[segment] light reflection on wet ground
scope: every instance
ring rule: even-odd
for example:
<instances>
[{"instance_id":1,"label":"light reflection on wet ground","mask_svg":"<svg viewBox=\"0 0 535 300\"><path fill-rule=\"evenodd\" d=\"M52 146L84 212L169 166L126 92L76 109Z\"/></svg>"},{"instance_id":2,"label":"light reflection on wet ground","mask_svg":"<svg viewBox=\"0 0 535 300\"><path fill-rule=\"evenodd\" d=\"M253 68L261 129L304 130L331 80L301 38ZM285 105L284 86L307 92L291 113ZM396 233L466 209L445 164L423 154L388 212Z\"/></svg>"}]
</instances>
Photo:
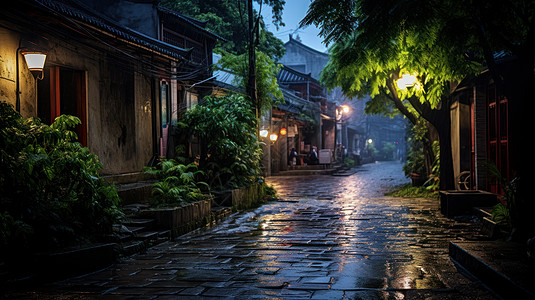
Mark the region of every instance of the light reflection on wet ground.
<instances>
[{"instance_id":1,"label":"light reflection on wet ground","mask_svg":"<svg viewBox=\"0 0 535 300\"><path fill-rule=\"evenodd\" d=\"M401 164L395 162L367 165L351 176L270 177L267 181L276 187L281 198L254 210L237 214L213 228L183 236L174 241L161 244L112 268L87 276L50 285L40 289L33 295L56 297L86 297L101 296L139 299L148 298L226 297L239 299L280 297L286 299L314 298L319 299L416 299L431 297L442 299L494 299L487 291L460 274L449 259L447 246L450 240L469 238L478 232L474 223L459 223L442 217L438 212L438 199L402 199L382 196L388 188L407 181L401 171Z\"/></svg>"}]
</instances>

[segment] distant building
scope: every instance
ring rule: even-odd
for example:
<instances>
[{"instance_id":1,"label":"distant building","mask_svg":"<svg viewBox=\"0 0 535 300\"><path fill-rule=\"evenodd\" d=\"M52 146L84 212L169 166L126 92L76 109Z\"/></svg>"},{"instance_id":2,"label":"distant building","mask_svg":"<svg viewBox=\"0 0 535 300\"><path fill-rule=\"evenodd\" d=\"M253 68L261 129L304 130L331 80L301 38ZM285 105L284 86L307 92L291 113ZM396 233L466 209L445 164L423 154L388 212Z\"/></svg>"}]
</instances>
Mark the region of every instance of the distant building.
<instances>
[{"instance_id":1,"label":"distant building","mask_svg":"<svg viewBox=\"0 0 535 300\"><path fill-rule=\"evenodd\" d=\"M321 144L321 148L333 150L333 154L336 158L345 157L362 158L364 162L368 161L372 158L367 150L367 141L371 141L376 149L381 150L388 142L396 146L395 159L404 159L406 155L406 145L405 140L406 130L405 126L406 122L401 116L393 119L378 116L366 115L364 111L366 103L370 98L358 99L350 99L343 95L340 87L329 91L323 88L321 106L321 118L320 129L325 137ZM285 43L286 53L278 62L288 68L306 74L319 83L320 73L329 61L328 54L316 50L305 45L291 36L289 41ZM349 112L343 112L343 106L349 106ZM298 90L301 94L305 95L304 91ZM381 159L380 155L372 159ZM331 137L327 132L332 132ZM337 130L332 130L333 126ZM288 88L294 89L289 85Z\"/></svg>"}]
</instances>

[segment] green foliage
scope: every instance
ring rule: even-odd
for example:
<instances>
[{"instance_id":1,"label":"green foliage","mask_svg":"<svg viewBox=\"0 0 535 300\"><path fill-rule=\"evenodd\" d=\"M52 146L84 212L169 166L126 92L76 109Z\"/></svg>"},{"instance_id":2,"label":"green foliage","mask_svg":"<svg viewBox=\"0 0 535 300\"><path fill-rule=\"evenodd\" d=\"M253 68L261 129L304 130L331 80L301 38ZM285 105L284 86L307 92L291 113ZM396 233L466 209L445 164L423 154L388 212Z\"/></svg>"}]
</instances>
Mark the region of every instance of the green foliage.
<instances>
[{"instance_id":1,"label":"green foliage","mask_svg":"<svg viewBox=\"0 0 535 300\"><path fill-rule=\"evenodd\" d=\"M377 150L373 144L369 143L366 145L367 151L368 149L369 154L374 156L378 155L379 151Z\"/></svg>"},{"instance_id":2,"label":"green foliage","mask_svg":"<svg viewBox=\"0 0 535 300\"><path fill-rule=\"evenodd\" d=\"M277 64L265 54L257 51L256 54L256 85L258 104L258 108L261 112L271 108L273 104L273 98L276 101L284 101L284 98L277 81L277 75L280 69L280 65ZM216 69L231 71L236 76L233 83L238 86L246 87L248 79L249 66L248 56L247 54L235 55L228 52L222 52L223 55L219 62L219 65L215 66Z\"/></svg>"},{"instance_id":3,"label":"green foliage","mask_svg":"<svg viewBox=\"0 0 535 300\"><path fill-rule=\"evenodd\" d=\"M153 183L150 202L153 207L176 206L182 206L194 202L199 201L206 198L205 192L210 190L209 184L199 180L205 175L203 171L199 170L197 165L193 163L187 165L181 164L178 160L171 159L167 160L163 160L155 167L148 167L144 168L144 172L157 178L159 182Z\"/></svg>"},{"instance_id":4,"label":"green foliage","mask_svg":"<svg viewBox=\"0 0 535 300\"><path fill-rule=\"evenodd\" d=\"M323 71L321 77L323 83L329 87L341 86L345 94L352 97L357 96L363 97L368 94L373 98L379 95L389 95L389 97L399 97L401 101L414 97L421 103L428 103L434 108L438 106L444 97L449 95L449 84L453 81L458 81L468 74L473 74L477 69L478 65L467 60L462 56L450 53L448 48L443 48L439 46L440 37L438 28L431 28L427 31L426 40L422 41L418 32L414 32L402 30L392 37L391 41L377 48L370 48L369 44L358 31L344 39L339 41L330 48L331 59ZM415 86L401 90L393 83L404 73L417 75L418 82ZM372 101L381 101L385 98L378 98ZM390 90L389 87L394 87L395 91ZM393 92L398 94L393 96Z\"/></svg>"},{"instance_id":5,"label":"green foliage","mask_svg":"<svg viewBox=\"0 0 535 300\"><path fill-rule=\"evenodd\" d=\"M394 155L396 148L396 147L393 143L387 142L389 143L385 143L385 144L381 150L381 152L383 156L386 160L392 160L394 159Z\"/></svg>"},{"instance_id":6,"label":"green foliage","mask_svg":"<svg viewBox=\"0 0 535 300\"><path fill-rule=\"evenodd\" d=\"M420 187L412 186L411 183L399 186L385 195L390 196L396 197L415 198L437 198L438 200L439 195L438 191L434 190L430 190L425 187L418 186Z\"/></svg>"},{"instance_id":7,"label":"green foliage","mask_svg":"<svg viewBox=\"0 0 535 300\"><path fill-rule=\"evenodd\" d=\"M265 183L261 186L264 190L263 194L269 199L267 200L275 200L279 198L276 190L274 187Z\"/></svg>"},{"instance_id":8,"label":"green foliage","mask_svg":"<svg viewBox=\"0 0 535 300\"><path fill-rule=\"evenodd\" d=\"M222 47L225 50L235 54L241 54L246 52L248 41L248 35L247 30L248 18L246 5L244 1L197 0L163 0L161 4L165 7L176 11L182 14L207 22L206 28L226 39L226 41ZM259 28L258 35L257 49L276 61L284 55L285 49L282 41L266 28L264 21L261 16L258 23ZM263 4L261 9L269 9L266 5L272 9L273 13L273 23L275 26L284 25L282 22L282 11L285 1L281 0L275 0L261 1L254 1Z\"/></svg>"},{"instance_id":9,"label":"green foliage","mask_svg":"<svg viewBox=\"0 0 535 300\"><path fill-rule=\"evenodd\" d=\"M424 146L423 148L424 141L427 137L428 128L423 120L419 120L417 124L412 126L409 131L407 142L408 140L409 149L406 162L403 168L403 170L406 176L410 176L411 173L415 173L427 178L429 174L427 170L424 154Z\"/></svg>"},{"instance_id":10,"label":"green foliage","mask_svg":"<svg viewBox=\"0 0 535 300\"><path fill-rule=\"evenodd\" d=\"M439 152L440 152L439 148L440 146L438 141L434 141L432 147L433 149L433 153L435 153L435 159L433 162L431 170L432 171L428 179L424 184L428 190L437 190L439 189L440 179L440 157Z\"/></svg>"},{"instance_id":11,"label":"green foliage","mask_svg":"<svg viewBox=\"0 0 535 300\"><path fill-rule=\"evenodd\" d=\"M502 233L511 233L513 228L518 229L523 225L520 216L521 205L518 204L517 182L518 178L516 178L508 182L506 176L502 175L498 167L492 162L487 161L483 165L488 173L490 179L495 180L503 191L502 202L493 207L492 220L498 223L499 226Z\"/></svg>"},{"instance_id":12,"label":"green foliage","mask_svg":"<svg viewBox=\"0 0 535 300\"><path fill-rule=\"evenodd\" d=\"M501 203L497 203L492 209L491 220L495 222L502 235L506 235L510 234L512 229L511 216L510 212L507 206Z\"/></svg>"},{"instance_id":13,"label":"green foliage","mask_svg":"<svg viewBox=\"0 0 535 300\"><path fill-rule=\"evenodd\" d=\"M354 159L349 158L345 158L344 161L344 165L349 168L351 168L355 166L355 162Z\"/></svg>"},{"instance_id":14,"label":"green foliage","mask_svg":"<svg viewBox=\"0 0 535 300\"><path fill-rule=\"evenodd\" d=\"M262 151L256 137L257 121L251 105L242 95L230 95L221 97L207 97L205 103L196 106L185 114L182 131L187 135L197 137L201 140L202 148L200 160L200 167L206 174L210 186L217 188L234 188L247 186L261 179L261 157Z\"/></svg>"},{"instance_id":15,"label":"green foliage","mask_svg":"<svg viewBox=\"0 0 535 300\"><path fill-rule=\"evenodd\" d=\"M112 225L122 214L117 206L120 200L115 189L98 176L102 166L97 156L76 142L76 134L69 129L80 123L79 119L72 116L62 115L50 126L43 124L37 119L24 119L9 105L3 102L0 105L0 188L0 247L3 253L25 249L40 251L58 248L101 236L111 232Z\"/></svg>"}]
</instances>

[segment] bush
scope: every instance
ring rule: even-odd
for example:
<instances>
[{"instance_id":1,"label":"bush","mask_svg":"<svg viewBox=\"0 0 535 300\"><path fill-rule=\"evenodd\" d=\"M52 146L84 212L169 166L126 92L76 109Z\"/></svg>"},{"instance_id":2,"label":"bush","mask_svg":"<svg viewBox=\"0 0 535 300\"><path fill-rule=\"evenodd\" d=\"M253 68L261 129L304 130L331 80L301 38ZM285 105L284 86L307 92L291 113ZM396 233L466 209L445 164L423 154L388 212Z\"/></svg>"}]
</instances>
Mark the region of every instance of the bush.
<instances>
[{"instance_id":1,"label":"bush","mask_svg":"<svg viewBox=\"0 0 535 300\"><path fill-rule=\"evenodd\" d=\"M207 97L205 102L201 105L197 105L186 113L183 122L179 124L179 129L184 135L199 137L201 144L201 150L199 164L200 169L205 172L210 186L216 189L223 189L244 187L261 180L261 155L262 151L256 137L256 127L257 121L250 102L239 94L219 97Z\"/></svg>"},{"instance_id":2,"label":"bush","mask_svg":"<svg viewBox=\"0 0 535 300\"><path fill-rule=\"evenodd\" d=\"M394 158L394 154L396 150L396 146L392 143L388 142L389 143L385 143L385 144L381 150L381 153L384 159L387 160L393 160Z\"/></svg>"},{"instance_id":3,"label":"bush","mask_svg":"<svg viewBox=\"0 0 535 300\"><path fill-rule=\"evenodd\" d=\"M349 168L353 168L355 165L355 160L350 158L345 158L344 161L344 165Z\"/></svg>"},{"instance_id":4,"label":"bush","mask_svg":"<svg viewBox=\"0 0 535 300\"><path fill-rule=\"evenodd\" d=\"M153 207L176 206L183 206L189 203L195 202L206 198L201 189L202 187L205 191L209 191L210 187L206 183L199 180L205 173L197 169L197 165L193 163L187 165L181 164L176 160L172 159L168 160L162 160L157 167L146 167L144 170L145 173L155 176L158 180L152 187L150 202Z\"/></svg>"},{"instance_id":5,"label":"bush","mask_svg":"<svg viewBox=\"0 0 535 300\"><path fill-rule=\"evenodd\" d=\"M123 215L118 207L119 199L116 189L105 182L98 173L102 166L97 156L76 142L76 134L69 130L81 122L77 117L63 115L58 117L52 125L48 126L33 118L25 119L8 104L3 102L0 105L0 188L0 255L26 251L45 251L95 240L111 232L113 223Z\"/></svg>"}]
</instances>

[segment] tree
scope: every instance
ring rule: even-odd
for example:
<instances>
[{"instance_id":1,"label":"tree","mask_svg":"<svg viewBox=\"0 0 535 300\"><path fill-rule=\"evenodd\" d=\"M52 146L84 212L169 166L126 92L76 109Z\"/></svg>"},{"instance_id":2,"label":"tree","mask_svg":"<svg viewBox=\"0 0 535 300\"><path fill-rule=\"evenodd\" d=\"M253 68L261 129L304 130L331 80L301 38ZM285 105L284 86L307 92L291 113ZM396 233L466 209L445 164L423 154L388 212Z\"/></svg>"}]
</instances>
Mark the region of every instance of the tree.
<instances>
[{"instance_id":1,"label":"tree","mask_svg":"<svg viewBox=\"0 0 535 300\"><path fill-rule=\"evenodd\" d=\"M206 28L226 39L226 42L221 47L226 51L236 54L241 54L246 52L249 43L247 29L248 20L247 7L245 1L241 0L231 0L227 1L213 0L162 0L162 5L167 8L172 9L182 14L207 22ZM264 21L259 12L255 14L255 22L257 22L257 44L258 50L265 53L275 61L284 55L285 48L282 41L266 28ZM260 9L265 9L263 4L269 6L273 11L273 22L275 26L283 25L282 20L282 9L285 3L283 0L261 0L255 1L260 4Z\"/></svg>"},{"instance_id":2,"label":"tree","mask_svg":"<svg viewBox=\"0 0 535 300\"><path fill-rule=\"evenodd\" d=\"M279 88L276 77L281 67L275 63L267 54L257 51L256 56L255 76L257 80L256 86L259 110L263 111L272 107L273 99L280 101L283 101L283 96L282 92ZM235 75L233 84L245 88L247 84L249 65L248 57L247 54L235 55L231 53L225 52L215 69L217 69L229 71Z\"/></svg>"},{"instance_id":3,"label":"tree","mask_svg":"<svg viewBox=\"0 0 535 300\"><path fill-rule=\"evenodd\" d=\"M503 90L510 99L527 95L526 89L533 80L533 55L535 47L534 1L511 0L498 2L468 1L431 1L403 0L397 1L345 0L336 2L323 0L316 0L311 4L309 12L300 24L305 25L315 24L319 26L326 43L334 43L330 68L324 74L323 79L331 85L342 85L344 91L351 93L370 93L374 95L384 94L393 101L398 109L412 121L411 110L418 112L438 130L441 148L441 190L453 187L449 133L448 93L463 77L477 70L478 62L485 63L498 84L503 84L504 75L496 66L492 52L505 49L515 54L523 61L520 65L521 80L509 80L516 83ZM395 86L395 81L404 72L417 74L420 84L403 92ZM350 70L362 73L352 76ZM336 68L343 70L339 75Z\"/></svg>"},{"instance_id":4,"label":"tree","mask_svg":"<svg viewBox=\"0 0 535 300\"><path fill-rule=\"evenodd\" d=\"M460 81L466 74L473 73L477 66L461 56L451 54L450 49L436 46L440 41L438 26L428 29L424 38L420 35L407 30L399 31L390 41L374 49L359 32L349 35L343 40L338 40L330 50L331 59L323 71L321 77L322 82L328 87L341 86L344 93L351 97L369 95L377 102L387 99L393 102L396 108L414 124L418 123L418 115L422 116L436 128L441 144L441 188L448 189L453 188L453 170L450 140L450 127L449 96L450 86L453 82ZM412 86L401 90L396 83L403 74L412 74L416 76L417 82Z\"/></svg>"}]
</instances>

